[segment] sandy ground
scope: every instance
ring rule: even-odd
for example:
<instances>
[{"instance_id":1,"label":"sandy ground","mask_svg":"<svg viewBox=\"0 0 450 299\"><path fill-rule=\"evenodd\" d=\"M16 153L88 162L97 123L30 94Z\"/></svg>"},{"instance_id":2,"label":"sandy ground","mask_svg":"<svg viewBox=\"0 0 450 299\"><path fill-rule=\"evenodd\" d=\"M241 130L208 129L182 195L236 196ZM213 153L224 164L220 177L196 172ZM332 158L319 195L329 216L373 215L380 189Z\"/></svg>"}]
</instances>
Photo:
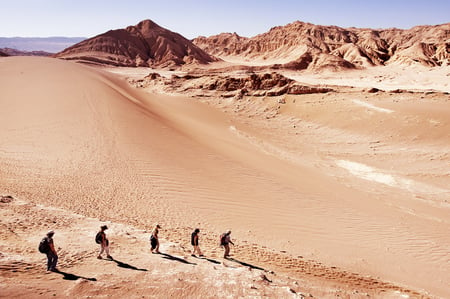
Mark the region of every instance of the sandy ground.
<instances>
[{"instance_id":1,"label":"sandy ground","mask_svg":"<svg viewBox=\"0 0 450 299\"><path fill-rule=\"evenodd\" d=\"M284 105L275 98L245 98L241 100L159 95L131 88L121 76L73 63L46 58L22 58L0 59L0 110L2 122L0 133L0 194L13 196L14 201L1 204L0 276L2 288L1 297L58 296L167 297L320 297L449 297L450 267L450 188L450 96L444 93L366 93L359 89L343 88L340 92L316 95L286 96ZM42 255L36 251L38 241L50 227L57 231L55 238L61 253L61 271L73 275L45 274ZM109 226L116 262L95 259L96 244L92 241L98 226L106 221ZM173 257L150 255L147 246L148 231L155 222L161 223L163 251ZM209 260L199 260L189 257L189 233L196 226L202 230L202 246ZM234 261L223 260L217 244L219 233L231 228L236 245L233 249ZM372 70L364 74L350 73L348 79L324 77L325 83L360 87L361 75L371 86ZM407 88L405 79L383 76L378 87ZM430 89L448 91L448 76L436 76ZM321 80L317 75L304 75L307 80ZM121 74L130 77L131 69Z\"/></svg>"},{"instance_id":2,"label":"sandy ground","mask_svg":"<svg viewBox=\"0 0 450 299\"><path fill-rule=\"evenodd\" d=\"M288 72L291 78L305 83L316 84L324 84L370 88L376 88L389 91L390 90L403 89L417 91L433 91L450 92L450 66L445 66L429 68L418 64L409 66L393 64L386 66L373 67L368 69L339 72L317 73L311 73L299 75L294 72Z\"/></svg>"}]
</instances>

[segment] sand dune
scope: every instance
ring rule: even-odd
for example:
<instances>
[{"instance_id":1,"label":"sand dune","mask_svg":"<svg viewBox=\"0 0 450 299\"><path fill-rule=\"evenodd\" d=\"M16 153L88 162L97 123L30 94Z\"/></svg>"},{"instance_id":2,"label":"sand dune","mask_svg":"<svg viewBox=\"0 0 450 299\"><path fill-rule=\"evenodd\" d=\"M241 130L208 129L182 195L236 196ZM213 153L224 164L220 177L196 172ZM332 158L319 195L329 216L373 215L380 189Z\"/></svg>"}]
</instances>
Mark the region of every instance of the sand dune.
<instances>
[{"instance_id":1,"label":"sand dune","mask_svg":"<svg viewBox=\"0 0 450 299\"><path fill-rule=\"evenodd\" d=\"M381 295L390 287L433 296L449 297L449 190L448 172L450 133L448 95L430 95L433 106L414 96L400 94L400 103L387 96L372 95L362 99L359 93L288 95L284 105L266 98L245 98L239 101L210 98L199 102L192 98L156 95L132 88L121 78L108 72L55 59L14 57L0 59L1 120L0 142L0 192L27 199L30 203L59 207L82 215L147 229L156 221L164 225L164 242L179 243L189 229L199 225L205 233L205 246L210 253L219 256L221 251L215 246L219 232L231 228L237 241L236 257L298 277L329 280L340 288L369 290L373 295ZM322 264L307 264L308 259Z\"/></svg>"}]
</instances>

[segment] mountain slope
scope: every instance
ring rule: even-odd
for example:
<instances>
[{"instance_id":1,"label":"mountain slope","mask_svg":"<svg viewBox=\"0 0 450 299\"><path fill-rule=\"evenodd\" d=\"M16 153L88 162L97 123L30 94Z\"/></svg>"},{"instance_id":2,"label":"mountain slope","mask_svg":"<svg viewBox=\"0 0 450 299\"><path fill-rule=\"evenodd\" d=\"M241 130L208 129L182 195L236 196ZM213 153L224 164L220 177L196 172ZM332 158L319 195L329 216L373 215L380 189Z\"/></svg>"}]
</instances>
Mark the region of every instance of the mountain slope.
<instances>
[{"instance_id":1,"label":"mountain slope","mask_svg":"<svg viewBox=\"0 0 450 299\"><path fill-rule=\"evenodd\" d=\"M81 42L57 54L56 57L65 59L86 61L90 62L120 66L157 66L161 67L194 63L205 64L216 60L182 36L166 29L149 20L145 20L134 26L130 26L125 29L112 30Z\"/></svg>"},{"instance_id":2,"label":"mountain slope","mask_svg":"<svg viewBox=\"0 0 450 299\"><path fill-rule=\"evenodd\" d=\"M434 26L418 26L408 30L392 29L376 30L372 29L344 28L333 26L321 26L297 21L288 25L275 27L269 31L251 38L244 38L234 34L225 33L209 37L198 37L192 42L209 53L228 60L235 60L239 56L242 60L258 64L290 64L286 67L298 69L312 68L316 69L325 67L344 68L364 67L394 63L411 64L418 63L430 66L447 65L450 60L450 23Z\"/></svg>"}]
</instances>

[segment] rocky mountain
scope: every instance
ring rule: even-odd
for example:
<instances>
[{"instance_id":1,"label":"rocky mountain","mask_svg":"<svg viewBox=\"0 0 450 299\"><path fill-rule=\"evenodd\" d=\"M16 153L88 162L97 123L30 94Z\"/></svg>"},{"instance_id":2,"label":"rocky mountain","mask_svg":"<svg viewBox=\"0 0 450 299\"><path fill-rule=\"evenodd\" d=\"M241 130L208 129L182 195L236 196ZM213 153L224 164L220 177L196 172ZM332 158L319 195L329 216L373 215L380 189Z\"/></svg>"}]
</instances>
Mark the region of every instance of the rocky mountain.
<instances>
[{"instance_id":1,"label":"rocky mountain","mask_svg":"<svg viewBox=\"0 0 450 299\"><path fill-rule=\"evenodd\" d=\"M205 52L190 41L179 34L166 29L149 20L145 20L134 26L130 26L124 29L112 30L81 42L66 49L55 56L59 58L119 66L149 66L166 67L194 63L204 64L218 60Z\"/></svg>"},{"instance_id":2,"label":"rocky mountain","mask_svg":"<svg viewBox=\"0 0 450 299\"><path fill-rule=\"evenodd\" d=\"M433 26L418 26L407 30L395 29L375 29L343 28L335 26L321 26L297 21L288 25L275 27L269 31L251 38L240 37L236 34L225 33L209 37L198 37L192 41L208 53L227 60L233 60L240 59L249 63L260 64L279 64L284 67L292 69L321 69L325 68L338 69L365 67L392 63L411 64L419 63L430 66L446 65L450 63L450 23Z\"/></svg>"},{"instance_id":3,"label":"rocky mountain","mask_svg":"<svg viewBox=\"0 0 450 299\"><path fill-rule=\"evenodd\" d=\"M0 57L4 57L9 56L8 54L4 52L0 49Z\"/></svg>"}]
</instances>

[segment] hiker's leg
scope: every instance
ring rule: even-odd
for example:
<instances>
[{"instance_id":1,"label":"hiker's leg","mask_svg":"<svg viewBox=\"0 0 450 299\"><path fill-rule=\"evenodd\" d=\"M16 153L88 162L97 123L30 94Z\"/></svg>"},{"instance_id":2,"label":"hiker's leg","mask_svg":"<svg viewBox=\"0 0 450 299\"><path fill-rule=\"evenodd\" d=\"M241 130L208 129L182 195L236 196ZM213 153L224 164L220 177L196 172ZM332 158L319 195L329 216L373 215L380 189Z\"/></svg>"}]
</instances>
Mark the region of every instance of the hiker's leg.
<instances>
[{"instance_id":1,"label":"hiker's leg","mask_svg":"<svg viewBox=\"0 0 450 299\"><path fill-rule=\"evenodd\" d=\"M47 265L47 270L50 271L56 268L57 263L58 259L58 256L56 255L51 251L50 250L47 254L47 260L48 258Z\"/></svg>"},{"instance_id":2,"label":"hiker's leg","mask_svg":"<svg viewBox=\"0 0 450 299\"><path fill-rule=\"evenodd\" d=\"M112 259L113 259L111 255L110 256L109 246L108 244L105 248L105 251L107 255L107 258Z\"/></svg>"},{"instance_id":3,"label":"hiker's leg","mask_svg":"<svg viewBox=\"0 0 450 299\"><path fill-rule=\"evenodd\" d=\"M46 253L47 257L47 270L49 271L51 269L52 263L52 257L51 252L47 252L49 253Z\"/></svg>"},{"instance_id":4,"label":"hiker's leg","mask_svg":"<svg viewBox=\"0 0 450 299\"><path fill-rule=\"evenodd\" d=\"M229 244L225 244L227 245L224 245L225 249L224 257L225 257L229 256L230 248Z\"/></svg>"},{"instance_id":5,"label":"hiker's leg","mask_svg":"<svg viewBox=\"0 0 450 299\"><path fill-rule=\"evenodd\" d=\"M55 269L58 261L58 256L54 254L53 253L53 257L51 269Z\"/></svg>"},{"instance_id":6,"label":"hiker's leg","mask_svg":"<svg viewBox=\"0 0 450 299\"><path fill-rule=\"evenodd\" d=\"M151 250L152 254L156 249L157 251L157 247L158 243L157 239L153 238L151 240Z\"/></svg>"}]
</instances>

